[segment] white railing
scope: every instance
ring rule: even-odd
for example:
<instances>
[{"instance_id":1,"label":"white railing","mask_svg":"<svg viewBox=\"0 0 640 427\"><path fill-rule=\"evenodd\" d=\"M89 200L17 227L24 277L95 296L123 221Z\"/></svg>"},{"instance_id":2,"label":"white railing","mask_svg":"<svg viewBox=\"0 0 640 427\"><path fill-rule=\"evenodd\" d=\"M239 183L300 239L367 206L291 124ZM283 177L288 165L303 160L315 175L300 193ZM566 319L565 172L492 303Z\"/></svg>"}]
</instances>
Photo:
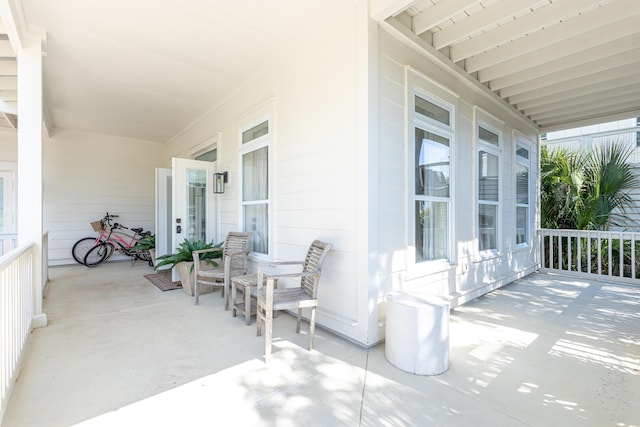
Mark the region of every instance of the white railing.
<instances>
[{"instance_id":1,"label":"white railing","mask_svg":"<svg viewBox=\"0 0 640 427\"><path fill-rule=\"evenodd\" d=\"M26 244L0 257L0 424L4 418L8 401L19 370L26 342L32 327L32 321L34 314L33 266L36 246L32 244Z\"/></svg>"},{"instance_id":2,"label":"white railing","mask_svg":"<svg viewBox=\"0 0 640 427\"><path fill-rule=\"evenodd\" d=\"M0 256L5 254L17 247L18 238L18 234L16 233L0 232Z\"/></svg>"},{"instance_id":3,"label":"white railing","mask_svg":"<svg viewBox=\"0 0 640 427\"><path fill-rule=\"evenodd\" d=\"M640 284L640 233L635 232L546 229L538 230L540 242L540 270L547 272L559 272L566 274L605 278L614 281Z\"/></svg>"}]
</instances>

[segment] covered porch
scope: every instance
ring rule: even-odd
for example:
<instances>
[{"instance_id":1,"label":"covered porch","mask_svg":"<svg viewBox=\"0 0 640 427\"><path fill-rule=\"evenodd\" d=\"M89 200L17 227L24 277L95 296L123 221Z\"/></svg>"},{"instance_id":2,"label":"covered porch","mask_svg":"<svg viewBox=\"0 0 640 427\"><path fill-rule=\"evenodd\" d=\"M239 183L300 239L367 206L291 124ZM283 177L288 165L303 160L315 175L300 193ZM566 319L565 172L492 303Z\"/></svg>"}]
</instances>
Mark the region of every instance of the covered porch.
<instances>
[{"instance_id":1,"label":"covered porch","mask_svg":"<svg viewBox=\"0 0 640 427\"><path fill-rule=\"evenodd\" d=\"M367 350L320 328L312 352L306 352L306 323L302 334L296 336L293 317L280 314L274 325L274 355L268 366L262 360L263 342L241 317L232 318L218 293L204 296L199 307L180 290L161 292L142 276L151 270L140 263L132 267L127 263L108 263L92 270L79 266L52 267L44 303L50 326L33 330L28 351L2 426L225 425L280 426L297 425L393 426L414 425L532 425L631 426L639 421L640 345L640 289L635 286L583 280L552 274L534 274L451 311L450 369L439 376L414 376L398 369L385 360L384 343Z\"/></svg>"}]
</instances>

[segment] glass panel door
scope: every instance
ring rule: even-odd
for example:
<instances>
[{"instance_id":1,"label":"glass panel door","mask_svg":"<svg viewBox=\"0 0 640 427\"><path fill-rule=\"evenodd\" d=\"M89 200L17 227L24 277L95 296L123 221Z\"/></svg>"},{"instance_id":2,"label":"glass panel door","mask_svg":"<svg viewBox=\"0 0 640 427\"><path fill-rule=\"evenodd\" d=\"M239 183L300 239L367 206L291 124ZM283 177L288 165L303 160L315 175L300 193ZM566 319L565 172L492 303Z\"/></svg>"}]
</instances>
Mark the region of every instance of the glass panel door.
<instances>
[{"instance_id":1,"label":"glass panel door","mask_svg":"<svg viewBox=\"0 0 640 427\"><path fill-rule=\"evenodd\" d=\"M171 216L172 252L176 251L178 246L186 239L199 240L210 242L216 238L216 208L213 190L213 175L216 170L216 162L211 162L177 158L172 158L172 212ZM174 280L178 279L174 271Z\"/></svg>"}]
</instances>

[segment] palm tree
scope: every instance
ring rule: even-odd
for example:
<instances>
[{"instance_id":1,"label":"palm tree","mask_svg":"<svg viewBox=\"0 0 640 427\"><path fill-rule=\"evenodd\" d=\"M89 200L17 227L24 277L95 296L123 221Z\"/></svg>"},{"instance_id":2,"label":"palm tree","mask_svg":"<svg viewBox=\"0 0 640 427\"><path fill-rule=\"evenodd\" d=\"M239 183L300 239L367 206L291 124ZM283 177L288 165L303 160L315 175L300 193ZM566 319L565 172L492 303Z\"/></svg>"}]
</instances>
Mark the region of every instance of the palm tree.
<instances>
[{"instance_id":1,"label":"palm tree","mask_svg":"<svg viewBox=\"0 0 640 427\"><path fill-rule=\"evenodd\" d=\"M626 191L638 184L631 165L627 160L634 149L623 144L609 143L587 152L574 152L564 149L549 151L546 147L542 147L541 160L541 218L543 228L554 228L588 230L609 230L611 226L627 227L631 225L627 213L633 206L633 202Z\"/></svg>"},{"instance_id":2,"label":"palm tree","mask_svg":"<svg viewBox=\"0 0 640 427\"><path fill-rule=\"evenodd\" d=\"M541 150L541 220L543 228L606 231L612 226L627 228L634 225L627 214L634 204L626 191L638 184L631 165L627 160L634 149L623 144L610 143L596 148L588 152L575 152L564 149L549 151L545 146ZM562 258L551 262L561 263L573 270L586 271L586 263L591 263L592 272L599 266L597 252L593 253L590 260L583 259L578 267L576 259L568 259L568 252L564 252ZM612 250L614 255L613 260L620 260L620 254L624 255L626 266L635 261L630 259L631 250L629 241L622 248L619 240L612 240L610 249L606 240L603 244L602 251ZM560 236L551 238L550 245L561 243L564 248L570 244L575 255L578 240ZM580 237L582 248L587 246L589 237ZM620 266L619 261L614 261L612 266L614 274ZM603 271L607 270L609 266L603 265Z\"/></svg>"}]
</instances>

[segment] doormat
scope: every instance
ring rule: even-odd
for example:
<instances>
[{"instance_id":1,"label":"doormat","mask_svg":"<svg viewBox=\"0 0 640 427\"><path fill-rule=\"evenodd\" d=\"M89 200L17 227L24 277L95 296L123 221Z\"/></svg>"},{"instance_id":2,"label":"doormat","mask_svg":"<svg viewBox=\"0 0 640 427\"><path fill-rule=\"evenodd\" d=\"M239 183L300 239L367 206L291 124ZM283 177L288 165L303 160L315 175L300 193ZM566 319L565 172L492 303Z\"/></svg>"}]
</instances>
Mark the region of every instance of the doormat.
<instances>
[{"instance_id":1,"label":"doormat","mask_svg":"<svg viewBox=\"0 0 640 427\"><path fill-rule=\"evenodd\" d=\"M182 287L181 282L172 282L171 275L171 269L152 274L144 275L145 278L162 291L166 291L176 289L181 289Z\"/></svg>"}]
</instances>

